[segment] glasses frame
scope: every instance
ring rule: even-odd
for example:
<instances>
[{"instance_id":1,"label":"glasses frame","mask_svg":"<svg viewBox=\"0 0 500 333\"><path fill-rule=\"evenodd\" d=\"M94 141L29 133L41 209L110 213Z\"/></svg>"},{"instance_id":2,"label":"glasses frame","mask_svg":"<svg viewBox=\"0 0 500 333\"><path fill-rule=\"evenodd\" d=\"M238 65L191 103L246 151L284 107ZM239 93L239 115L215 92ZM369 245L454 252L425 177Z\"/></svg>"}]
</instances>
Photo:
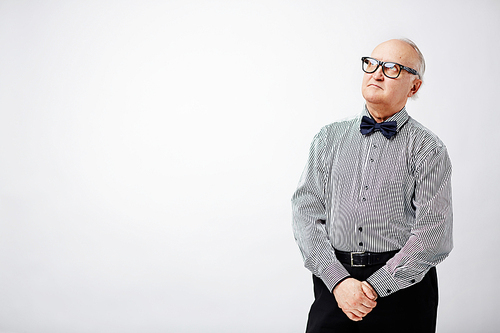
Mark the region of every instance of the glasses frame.
<instances>
[{"instance_id":1,"label":"glasses frame","mask_svg":"<svg viewBox=\"0 0 500 333\"><path fill-rule=\"evenodd\" d=\"M394 79L398 78L400 74L402 69L403 69L410 73L411 74L416 75L420 78L420 74L415 70L411 68L407 67L395 62L383 62L371 57L363 57L361 58L362 62L362 70L366 73L370 74L376 72L381 65L382 67L382 71L383 73L387 78ZM391 64L398 65L400 69L396 77L391 77L386 74L385 69L387 67L383 66L386 64ZM363 65L366 59L370 59L376 61L377 63L377 67L372 71L367 71L364 69L364 65Z\"/></svg>"}]
</instances>

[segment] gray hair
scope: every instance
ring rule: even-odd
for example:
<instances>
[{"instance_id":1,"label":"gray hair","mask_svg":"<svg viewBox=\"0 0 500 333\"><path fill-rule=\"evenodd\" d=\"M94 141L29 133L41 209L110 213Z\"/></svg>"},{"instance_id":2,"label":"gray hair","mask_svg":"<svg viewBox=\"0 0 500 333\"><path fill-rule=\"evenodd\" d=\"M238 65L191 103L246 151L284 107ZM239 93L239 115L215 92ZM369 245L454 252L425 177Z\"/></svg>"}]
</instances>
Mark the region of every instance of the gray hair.
<instances>
[{"instance_id":1,"label":"gray hair","mask_svg":"<svg viewBox=\"0 0 500 333\"><path fill-rule=\"evenodd\" d=\"M423 55L415 43L411 40L407 38L400 38L399 40L404 42L410 45L416 52L418 56L418 59L417 68L415 68L419 74L421 80L423 81L423 77L425 72L425 60Z\"/></svg>"},{"instance_id":2,"label":"gray hair","mask_svg":"<svg viewBox=\"0 0 500 333\"><path fill-rule=\"evenodd\" d=\"M423 77L425 73L426 66L425 64L425 60L423 55L415 43L411 40L407 38L399 38L399 40L404 42L410 45L416 52L418 56L418 61L417 65L415 69L419 74L419 79L422 80L422 84L423 82ZM418 92L410 98L417 98Z\"/></svg>"}]
</instances>

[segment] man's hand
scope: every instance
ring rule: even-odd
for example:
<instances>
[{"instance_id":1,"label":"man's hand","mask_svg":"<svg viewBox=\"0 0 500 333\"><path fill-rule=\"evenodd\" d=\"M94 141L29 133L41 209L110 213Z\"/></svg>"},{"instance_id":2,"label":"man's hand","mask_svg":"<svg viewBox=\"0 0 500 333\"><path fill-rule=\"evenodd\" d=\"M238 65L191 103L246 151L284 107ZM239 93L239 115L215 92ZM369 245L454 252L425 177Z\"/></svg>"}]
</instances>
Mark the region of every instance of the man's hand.
<instances>
[{"instance_id":1,"label":"man's hand","mask_svg":"<svg viewBox=\"0 0 500 333\"><path fill-rule=\"evenodd\" d=\"M354 321L359 321L371 311L376 305L375 298L376 300L376 294L372 287L366 282L363 283L353 278L348 278L336 286L333 291L334 296L339 306L348 317L350 319Z\"/></svg>"}]
</instances>

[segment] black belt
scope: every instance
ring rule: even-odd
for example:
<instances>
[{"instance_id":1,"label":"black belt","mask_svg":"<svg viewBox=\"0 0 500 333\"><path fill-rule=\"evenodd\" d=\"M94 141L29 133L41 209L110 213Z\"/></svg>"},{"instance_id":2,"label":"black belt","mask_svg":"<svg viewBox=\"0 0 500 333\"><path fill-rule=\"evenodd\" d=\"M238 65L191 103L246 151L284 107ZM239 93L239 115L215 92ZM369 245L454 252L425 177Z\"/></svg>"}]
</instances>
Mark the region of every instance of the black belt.
<instances>
[{"instance_id":1,"label":"black belt","mask_svg":"<svg viewBox=\"0 0 500 333\"><path fill-rule=\"evenodd\" d=\"M335 254L338 260L342 263L350 265L352 267L362 267L379 264L384 264L396 254L399 250L378 253L374 252L348 252L340 251L335 249Z\"/></svg>"}]
</instances>

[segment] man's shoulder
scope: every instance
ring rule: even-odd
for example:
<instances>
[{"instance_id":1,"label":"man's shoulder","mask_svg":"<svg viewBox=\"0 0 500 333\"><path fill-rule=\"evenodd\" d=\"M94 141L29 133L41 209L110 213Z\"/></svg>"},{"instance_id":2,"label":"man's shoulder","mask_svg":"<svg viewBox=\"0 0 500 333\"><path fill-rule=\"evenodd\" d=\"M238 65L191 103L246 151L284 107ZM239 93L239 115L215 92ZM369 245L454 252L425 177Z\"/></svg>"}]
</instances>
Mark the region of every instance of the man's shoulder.
<instances>
[{"instance_id":1,"label":"man's shoulder","mask_svg":"<svg viewBox=\"0 0 500 333\"><path fill-rule=\"evenodd\" d=\"M440 138L432 131L421 123L410 116L407 123L405 127L409 133L411 138L415 139L413 140L428 142L429 144L433 144L437 146L444 146L444 144Z\"/></svg>"},{"instance_id":2,"label":"man's shoulder","mask_svg":"<svg viewBox=\"0 0 500 333\"><path fill-rule=\"evenodd\" d=\"M407 144L406 142L408 148L416 159L421 161L432 155L440 154L441 151L447 154L447 148L441 139L432 131L413 118L409 117L407 124L404 126L404 130L408 139Z\"/></svg>"},{"instance_id":3,"label":"man's shoulder","mask_svg":"<svg viewBox=\"0 0 500 333\"><path fill-rule=\"evenodd\" d=\"M318 135L329 137L334 136L345 133L353 128L353 126L359 125L360 120L362 115L358 114L358 115L351 116L337 120L329 124L322 127Z\"/></svg>"}]
</instances>

